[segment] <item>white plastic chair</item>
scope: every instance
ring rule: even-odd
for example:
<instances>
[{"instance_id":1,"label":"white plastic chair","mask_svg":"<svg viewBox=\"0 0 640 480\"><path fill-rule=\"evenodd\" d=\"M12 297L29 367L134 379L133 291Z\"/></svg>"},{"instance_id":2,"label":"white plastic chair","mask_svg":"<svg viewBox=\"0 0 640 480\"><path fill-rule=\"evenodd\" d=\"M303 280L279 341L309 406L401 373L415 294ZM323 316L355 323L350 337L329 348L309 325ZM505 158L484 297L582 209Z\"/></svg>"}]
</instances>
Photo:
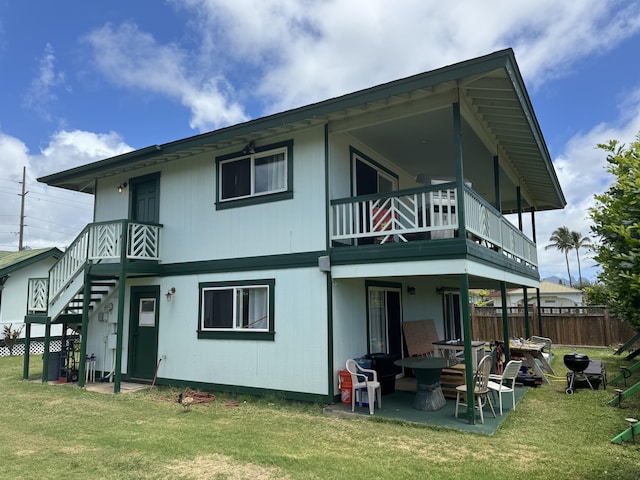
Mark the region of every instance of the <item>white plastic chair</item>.
<instances>
[{"instance_id":1,"label":"white plastic chair","mask_svg":"<svg viewBox=\"0 0 640 480\"><path fill-rule=\"evenodd\" d=\"M481 360L473 377L474 385L474 389L473 394L476 399L476 408L480 414L481 423L484 423L483 408L488 403L495 419L496 415L491 400L488 395L489 390L488 387L489 375L491 370L492 360L492 355L486 355ZM456 399L455 416L458 417L459 405L467 406L468 398L467 389L467 385L460 385L456 387L457 395ZM465 402L461 401L461 395L465 395Z\"/></svg>"},{"instance_id":2,"label":"white plastic chair","mask_svg":"<svg viewBox=\"0 0 640 480\"><path fill-rule=\"evenodd\" d=\"M502 393L512 393L512 409L515 409L516 404L515 399L515 382L522 363L520 360L511 360L505 367L502 375L493 374L489 375L489 381L487 385L489 389L498 392L500 407L500 415L504 414L503 413Z\"/></svg>"},{"instance_id":3,"label":"white plastic chair","mask_svg":"<svg viewBox=\"0 0 640 480\"><path fill-rule=\"evenodd\" d=\"M375 370L363 368L354 359L348 359L346 362L346 368L351 375L352 385L351 399L352 407L352 412L355 411L355 407L356 395L359 395L360 390L366 388L368 397L369 407L369 411L372 416L374 413L374 401L377 391L377 398L378 408L381 408L381 386L377 378L377 373ZM368 374L372 374L373 380L369 380Z\"/></svg>"}]
</instances>

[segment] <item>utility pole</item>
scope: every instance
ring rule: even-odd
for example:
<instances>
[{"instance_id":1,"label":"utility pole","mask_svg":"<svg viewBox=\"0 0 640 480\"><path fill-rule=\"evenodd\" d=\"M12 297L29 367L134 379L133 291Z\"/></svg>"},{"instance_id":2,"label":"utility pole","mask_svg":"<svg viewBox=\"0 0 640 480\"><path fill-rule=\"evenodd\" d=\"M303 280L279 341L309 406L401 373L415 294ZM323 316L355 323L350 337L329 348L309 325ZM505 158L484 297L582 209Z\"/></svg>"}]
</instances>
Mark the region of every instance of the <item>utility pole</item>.
<instances>
[{"instance_id":1,"label":"utility pole","mask_svg":"<svg viewBox=\"0 0 640 480\"><path fill-rule=\"evenodd\" d=\"M21 198L20 226L19 233L19 251L23 251L23 237L25 224L24 223L24 217L25 197L28 192L29 191L25 191L26 183L26 166L23 166L22 187L22 193L20 194Z\"/></svg>"}]
</instances>

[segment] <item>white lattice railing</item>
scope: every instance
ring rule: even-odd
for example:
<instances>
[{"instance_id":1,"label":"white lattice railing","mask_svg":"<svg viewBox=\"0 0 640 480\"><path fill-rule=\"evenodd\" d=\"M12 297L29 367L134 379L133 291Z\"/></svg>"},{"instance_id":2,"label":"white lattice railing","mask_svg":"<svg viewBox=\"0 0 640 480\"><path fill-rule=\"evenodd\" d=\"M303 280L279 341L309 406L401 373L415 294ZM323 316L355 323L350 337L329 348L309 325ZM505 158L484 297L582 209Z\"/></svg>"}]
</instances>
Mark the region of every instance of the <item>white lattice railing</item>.
<instances>
[{"instance_id":1,"label":"white lattice railing","mask_svg":"<svg viewBox=\"0 0 640 480\"><path fill-rule=\"evenodd\" d=\"M454 182L427 187L337 200L331 201L331 240L338 243L355 245L359 239L373 238L375 243L408 242L418 240L430 240L456 237L458 228L457 201L457 190ZM506 219L492 206L470 188L465 185L464 190L465 228L470 237L481 245L496 251L500 250L507 256L530 267L537 267L536 245Z\"/></svg>"},{"instance_id":2,"label":"white lattice railing","mask_svg":"<svg viewBox=\"0 0 640 480\"><path fill-rule=\"evenodd\" d=\"M47 295L49 282L48 278L30 278L28 281L28 299L27 308L28 312L39 313L47 311Z\"/></svg>"},{"instance_id":3,"label":"white lattice railing","mask_svg":"<svg viewBox=\"0 0 640 480\"><path fill-rule=\"evenodd\" d=\"M124 257L129 260L159 260L159 246L161 225L136 222L125 220L117 220L119 221L95 223L88 225L74 241L61 258L49 272L49 302L54 301L57 297L82 269L87 262L98 262L107 260L118 261ZM122 251L123 245L126 245L126 251ZM122 232L126 233L125 239Z\"/></svg>"}]
</instances>

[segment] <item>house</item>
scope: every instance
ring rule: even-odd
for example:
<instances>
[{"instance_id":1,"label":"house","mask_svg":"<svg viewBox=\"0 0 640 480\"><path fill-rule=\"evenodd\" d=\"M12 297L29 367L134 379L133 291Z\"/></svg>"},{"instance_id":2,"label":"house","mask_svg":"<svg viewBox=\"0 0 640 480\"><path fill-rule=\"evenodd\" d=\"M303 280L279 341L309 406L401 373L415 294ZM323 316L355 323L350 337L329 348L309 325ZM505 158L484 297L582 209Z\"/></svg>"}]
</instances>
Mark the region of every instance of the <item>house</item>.
<instances>
[{"instance_id":1,"label":"house","mask_svg":"<svg viewBox=\"0 0 640 480\"><path fill-rule=\"evenodd\" d=\"M156 145L40 178L47 185L95 195L95 216L49 273L48 302L27 320L81 325L80 386L84 380L85 357L95 355L99 375L109 375L117 392L123 379L259 394L273 391L288 398L328 402L338 397L338 374L347 359L373 353L403 356L403 323L433 318L441 339L461 338L470 353L469 288L537 287L539 279L535 242L505 218L506 213L534 223L536 211L564 208L565 201L512 50L502 51L328 100L161 145ZM473 380L469 363L467 381Z\"/></svg>"},{"instance_id":2,"label":"house","mask_svg":"<svg viewBox=\"0 0 640 480\"><path fill-rule=\"evenodd\" d=\"M27 296L29 279L40 278L44 285L48 276L48 271L64 253L57 248L45 248L41 249L29 249L16 252L0 251L0 330L9 325L12 330L21 330L21 337L25 337L24 325L28 302ZM31 331L31 337L44 337L44 327L38 326ZM60 326L54 328L53 335L60 335Z\"/></svg>"},{"instance_id":3,"label":"house","mask_svg":"<svg viewBox=\"0 0 640 480\"><path fill-rule=\"evenodd\" d=\"M582 306L582 301L583 293L581 290L552 282L542 280L539 284L540 307L569 307ZM506 305L512 307L523 306L524 302L524 292L522 288L513 288L506 291ZM537 304L537 293L535 288L529 288L527 292L527 303L530 305ZM500 292L494 292L490 296L493 301L493 305L498 307L502 306L502 300Z\"/></svg>"}]
</instances>

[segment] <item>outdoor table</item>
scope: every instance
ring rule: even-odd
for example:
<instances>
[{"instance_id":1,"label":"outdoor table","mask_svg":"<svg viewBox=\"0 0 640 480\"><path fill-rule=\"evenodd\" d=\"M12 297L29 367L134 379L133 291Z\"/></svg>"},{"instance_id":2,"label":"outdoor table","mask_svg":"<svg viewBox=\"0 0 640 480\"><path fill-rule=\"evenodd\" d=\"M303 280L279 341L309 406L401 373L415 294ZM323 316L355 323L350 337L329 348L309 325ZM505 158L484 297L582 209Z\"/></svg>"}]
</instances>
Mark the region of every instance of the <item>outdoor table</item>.
<instances>
[{"instance_id":1,"label":"outdoor table","mask_svg":"<svg viewBox=\"0 0 640 480\"><path fill-rule=\"evenodd\" d=\"M456 360L447 358L437 357L407 357L394 362L395 365L413 369L416 377L416 382L417 388L414 403L414 408L419 410L428 411L440 410L446 403L440 384L440 377L442 369L450 367L458 363Z\"/></svg>"},{"instance_id":2,"label":"outdoor table","mask_svg":"<svg viewBox=\"0 0 640 480\"><path fill-rule=\"evenodd\" d=\"M549 383L544 374L546 372L551 375L555 375L553 370L542 353L543 348L545 347L545 343L539 343L525 342L521 344L513 344L509 346L512 358L513 356L524 357L526 360L526 364L534 369L536 375L541 377L544 383Z\"/></svg>"},{"instance_id":3,"label":"outdoor table","mask_svg":"<svg viewBox=\"0 0 640 480\"><path fill-rule=\"evenodd\" d=\"M454 357L460 351L464 352L464 342L462 341L448 340L450 341L442 340L433 343L435 356L444 357L453 355ZM474 367L478 365L478 355L479 353L481 358L484 354L485 342L471 341L472 351L472 364Z\"/></svg>"}]
</instances>

